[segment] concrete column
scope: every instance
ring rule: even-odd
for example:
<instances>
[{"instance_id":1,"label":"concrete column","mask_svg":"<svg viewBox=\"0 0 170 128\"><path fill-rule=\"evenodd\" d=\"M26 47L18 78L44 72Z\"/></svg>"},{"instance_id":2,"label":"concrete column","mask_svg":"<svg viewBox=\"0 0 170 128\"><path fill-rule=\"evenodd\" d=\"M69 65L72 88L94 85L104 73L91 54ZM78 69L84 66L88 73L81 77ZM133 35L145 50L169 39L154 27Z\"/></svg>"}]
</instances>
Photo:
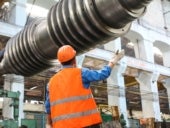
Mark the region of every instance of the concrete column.
<instances>
[{"instance_id":1,"label":"concrete column","mask_svg":"<svg viewBox=\"0 0 170 128\"><path fill-rule=\"evenodd\" d=\"M169 107L170 110L170 78L166 79L166 80L163 84L164 86L167 90L168 97Z\"/></svg>"},{"instance_id":2,"label":"concrete column","mask_svg":"<svg viewBox=\"0 0 170 128\"><path fill-rule=\"evenodd\" d=\"M157 80L159 76L159 73L158 72L150 73L144 72L140 72L139 76L135 78L139 82L140 86L140 90L142 103L143 115L144 118L155 118L156 121L161 121L160 108L158 93L157 84Z\"/></svg>"},{"instance_id":3,"label":"concrete column","mask_svg":"<svg viewBox=\"0 0 170 128\"><path fill-rule=\"evenodd\" d=\"M160 112L160 108L158 94L157 84L157 80L159 76L159 73L156 72L152 73L140 72L139 76L135 79L139 82L140 86L140 89L142 101L142 105L143 113L144 117L147 118L153 117L157 120L160 121L161 119ZM145 60L149 62L154 63L153 45L153 43L149 41L142 39L141 40L137 40L134 44L135 44L134 46L136 57L140 59Z\"/></svg>"},{"instance_id":4,"label":"concrete column","mask_svg":"<svg viewBox=\"0 0 170 128\"><path fill-rule=\"evenodd\" d=\"M123 114L126 121L128 127L128 122L127 117L128 119L127 108L125 94L125 89L124 78L121 74L125 72L127 66L123 59L122 59L119 64L115 66L112 70L110 77L107 80L108 96L108 105L111 106L118 106L119 110L119 115L122 114ZM116 40L111 41L108 43L104 45L105 50L113 51L116 52L117 50L121 50L121 38L117 38Z\"/></svg>"},{"instance_id":5,"label":"concrete column","mask_svg":"<svg viewBox=\"0 0 170 128\"><path fill-rule=\"evenodd\" d=\"M123 58L120 62L121 63L117 65L113 68L110 76L107 80L108 96L108 105L111 106L118 106L120 114L123 114L127 123L127 127L128 126L127 113L127 107L126 102L125 89L124 78L121 74L125 72L127 66L125 62L123 62Z\"/></svg>"},{"instance_id":6,"label":"concrete column","mask_svg":"<svg viewBox=\"0 0 170 128\"><path fill-rule=\"evenodd\" d=\"M140 39L142 40L136 40L136 42L133 42L134 44L135 55L136 57L137 58L151 62L154 62L153 49L153 43L146 40Z\"/></svg>"},{"instance_id":7,"label":"concrete column","mask_svg":"<svg viewBox=\"0 0 170 128\"><path fill-rule=\"evenodd\" d=\"M19 91L20 92L19 103L19 117L18 119L19 123L19 127L21 124L21 119L25 118L24 117L23 108L24 92L24 78L25 77L21 76L10 74L11 75L6 75L5 77L4 86L4 90L12 91L15 92ZM4 98L3 107L3 117L6 119L14 119L13 116L14 118L13 111L13 107L10 107L11 102L12 104L12 99L8 98Z\"/></svg>"},{"instance_id":8,"label":"concrete column","mask_svg":"<svg viewBox=\"0 0 170 128\"><path fill-rule=\"evenodd\" d=\"M15 24L19 26L24 26L26 22L27 17L26 10L26 6L27 0L13 0L12 5L11 4L12 11L10 12L11 14L10 13L11 17L9 18L9 22L13 24Z\"/></svg>"},{"instance_id":9,"label":"concrete column","mask_svg":"<svg viewBox=\"0 0 170 128\"><path fill-rule=\"evenodd\" d=\"M169 67L170 67L170 60L169 62L170 51L169 50L167 51L163 51L163 62L164 66Z\"/></svg>"}]
</instances>

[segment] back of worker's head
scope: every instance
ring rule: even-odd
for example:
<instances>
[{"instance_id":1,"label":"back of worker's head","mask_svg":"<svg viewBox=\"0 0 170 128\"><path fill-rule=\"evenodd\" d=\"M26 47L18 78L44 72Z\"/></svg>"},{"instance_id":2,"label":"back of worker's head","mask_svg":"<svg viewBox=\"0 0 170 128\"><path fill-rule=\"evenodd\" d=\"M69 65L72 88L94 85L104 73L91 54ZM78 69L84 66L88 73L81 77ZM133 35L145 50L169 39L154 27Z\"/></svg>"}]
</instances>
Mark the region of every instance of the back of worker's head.
<instances>
[{"instance_id":1,"label":"back of worker's head","mask_svg":"<svg viewBox=\"0 0 170 128\"><path fill-rule=\"evenodd\" d=\"M65 45L61 47L60 47L57 54L57 57L61 64L64 65L71 64L74 59L75 61L76 52L73 47L72 47L69 45Z\"/></svg>"}]
</instances>

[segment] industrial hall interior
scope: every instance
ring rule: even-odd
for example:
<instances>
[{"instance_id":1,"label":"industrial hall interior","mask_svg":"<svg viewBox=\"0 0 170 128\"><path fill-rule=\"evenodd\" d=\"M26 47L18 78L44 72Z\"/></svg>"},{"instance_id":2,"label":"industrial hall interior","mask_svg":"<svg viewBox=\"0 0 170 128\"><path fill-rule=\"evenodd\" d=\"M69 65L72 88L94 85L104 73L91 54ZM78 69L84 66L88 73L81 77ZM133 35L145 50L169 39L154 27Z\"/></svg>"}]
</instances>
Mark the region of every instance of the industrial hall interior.
<instances>
[{"instance_id":1,"label":"industrial hall interior","mask_svg":"<svg viewBox=\"0 0 170 128\"><path fill-rule=\"evenodd\" d=\"M60 71L63 67L57 57L57 53L59 48L64 45L70 45L77 51L76 56L76 65L80 68L86 68L90 70L99 70L109 63L112 57L117 55L117 51L124 50L124 56L114 65L108 78L90 83L90 89L103 122L94 128L170 128L170 0L0 0L0 128L46 128L47 119L45 105L47 90L50 79L55 74ZM80 128L71 126L65 128ZM75 86L71 82L69 86Z\"/></svg>"}]
</instances>

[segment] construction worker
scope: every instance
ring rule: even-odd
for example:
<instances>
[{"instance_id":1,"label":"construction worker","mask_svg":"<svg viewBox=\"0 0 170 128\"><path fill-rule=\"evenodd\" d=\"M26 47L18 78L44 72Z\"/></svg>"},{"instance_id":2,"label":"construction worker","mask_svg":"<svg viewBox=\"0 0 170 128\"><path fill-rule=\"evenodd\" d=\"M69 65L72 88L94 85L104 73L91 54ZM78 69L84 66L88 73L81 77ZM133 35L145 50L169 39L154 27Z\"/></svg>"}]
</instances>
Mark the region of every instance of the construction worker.
<instances>
[{"instance_id":1,"label":"construction worker","mask_svg":"<svg viewBox=\"0 0 170 128\"><path fill-rule=\"evenodd\" d=\"M85 68L77 68L76 65L76 51L69 45L65 45L60 48L59 49L57 55L58 60L60 61L63 67L62 69L51 78L47 87L46 100L45 104L47 115L46 128L92 128L96 126L94 125L100 124L102 121L100 114L98 110L90 88L89 87L91 82L103 80L109 77L111 70L114 66L124 55L124 51L122 51L115 56L109 61L108 65L104 66L101 70L92 70Z\"/></svg>"}]
</instances>

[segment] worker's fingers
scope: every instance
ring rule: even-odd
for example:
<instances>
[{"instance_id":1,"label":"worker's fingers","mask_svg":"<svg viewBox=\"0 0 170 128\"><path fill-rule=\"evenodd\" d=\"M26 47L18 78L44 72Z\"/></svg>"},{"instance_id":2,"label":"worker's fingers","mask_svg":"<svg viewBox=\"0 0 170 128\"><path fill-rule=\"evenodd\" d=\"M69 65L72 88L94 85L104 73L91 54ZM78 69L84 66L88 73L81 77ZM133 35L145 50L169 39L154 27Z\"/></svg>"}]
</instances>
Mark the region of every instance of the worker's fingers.
<instances>
[{"instance_id":1,"label":"worker's fingers","mask_svg":"<svg viewBox=\"0 0 170 128\"><path fill-rule=\"evenodd\" d=\"M116 53L110 61L111 62L114 64L115 64L124 57L125 52L124 51L124 50L119 51L121 52L117 51Z\"/></svg>"},{"instance_id":2,"label":"worker's fingers","mask_svg":"<svg viewBox=\"0 0 170 128\"><path fill-rule=\"evenodd\" d=\"M118 51L120 50L117 50L115 56L114 54L113 58L122 59L120 58L124 57L125 51L124 50Z\"/></svg>"},{"instance_id":3,"label":"worker's fingers","mask_svg":"<svg viewBox=\"0 0 170 128\"><path fill-rule=\"evenodd\" d=\"M119 60L124 57L125 53L125 52L126 51L122 50L116 54L116 56Z\"/></svg>"},{"instance_id":4,"label":"worker's fingers","mask_svg":"<svg viewBox=\"0 0 170 128\"><path fill-rule=\"evenodd\" d=\"M116 56L119 52L119 51L118 49L116 52Z\"/></svg>"}]
</instances>

